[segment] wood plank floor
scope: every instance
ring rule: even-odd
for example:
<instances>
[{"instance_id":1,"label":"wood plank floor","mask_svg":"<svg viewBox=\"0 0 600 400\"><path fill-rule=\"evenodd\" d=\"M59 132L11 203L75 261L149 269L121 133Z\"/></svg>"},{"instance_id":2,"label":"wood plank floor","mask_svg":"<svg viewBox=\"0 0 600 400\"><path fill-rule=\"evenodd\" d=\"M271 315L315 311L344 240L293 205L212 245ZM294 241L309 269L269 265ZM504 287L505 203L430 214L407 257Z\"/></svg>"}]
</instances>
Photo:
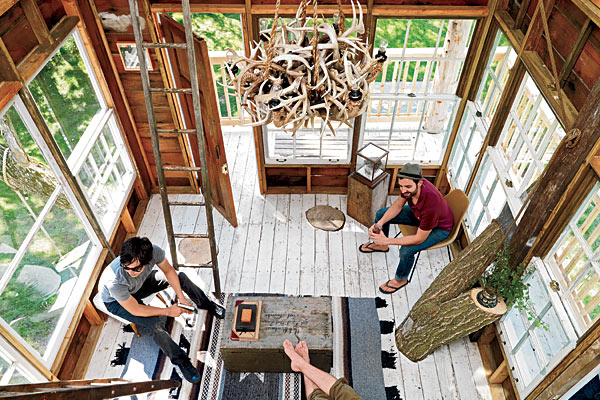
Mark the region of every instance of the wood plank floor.
<instances>
[{"instance_id":1,"label":"wood plank floor","mask_svg":"<svg viewBox=\"0 0 600 400\"><path fill-rule=\"evenodd\" d=\"M239 226L234 229L216 211L215 216L215 233L220 251L218 256L221 284L224 292L283 293L293 295L323 295L357 297L374 297L378 295L377 287L395 273L399 253L393 250L387 253L365 254L358 252L357 247L367 239L366 228L351 218L347 218L344 228L337 232L326 232L314 229L305 221L304 212L313 205L326 204L346 211L346 195L263 195L259 193L253 137L250 128L227 128L224 137ZM386 380L398 386L402 399L462 399L491 399L477 346L466 339L461 339L443 347L421 362L415 364L399 354L399 368L396 376L386 376ZM403 320L410 308L449 260L445 248L422 252L412 283L392 296L385 296L393 305L393 317L397 324ZM117 322L109 318L88 371L87 377L119 377L120 369L110 366L110 359L119 343L124 341ZM152 196L138 234L163 247L169 255L159 196ZM205 213L194 207L173 207L174 228L176 232L199 233L206 229ZM197 272L205 289L212 289L211 270L202 270ZM190 200L194 195L173 195L178 200Z\"/></svg>"}]
</instances>

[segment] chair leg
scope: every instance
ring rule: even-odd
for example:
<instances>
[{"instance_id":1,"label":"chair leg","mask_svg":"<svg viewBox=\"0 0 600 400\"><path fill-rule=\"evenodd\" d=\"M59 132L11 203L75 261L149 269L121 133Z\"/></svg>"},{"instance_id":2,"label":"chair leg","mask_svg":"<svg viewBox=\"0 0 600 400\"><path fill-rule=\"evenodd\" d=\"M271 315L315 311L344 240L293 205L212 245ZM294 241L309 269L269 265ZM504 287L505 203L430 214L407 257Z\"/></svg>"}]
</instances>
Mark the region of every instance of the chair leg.
<instances>
[{"instance_id":1,"label":"chair leg","mask_svg":"<svg viewBox=\"0 0 600 400\"><path fill-rule=\"evenodd\" d=\"M130 325L135 334L139 339L141 336L137 327L135 323L131 322Z\"/></svg>"},{"instance_id":2,"label":"chair leg","mask_svg":"<svg viewBox=\"0 0 600 400\"><path fill-rule=\"evenodd\" d=\"M407 283L410 283L417 265L418 260L420 255L420 251L419 251L416 256L413 266L411 270L411 272L407 281Z\"/></svg>"},{"instance_id":3,"label":"chair leg","mask_svg":"<svg viewBox=\"0 0 600 400\"><path fill-rule=\"evenodd\" d=\"M162 293L157 293L156 296L164 305L168 307L167 303L164 298L161 294Z\"/></svg>"}]
</instances>

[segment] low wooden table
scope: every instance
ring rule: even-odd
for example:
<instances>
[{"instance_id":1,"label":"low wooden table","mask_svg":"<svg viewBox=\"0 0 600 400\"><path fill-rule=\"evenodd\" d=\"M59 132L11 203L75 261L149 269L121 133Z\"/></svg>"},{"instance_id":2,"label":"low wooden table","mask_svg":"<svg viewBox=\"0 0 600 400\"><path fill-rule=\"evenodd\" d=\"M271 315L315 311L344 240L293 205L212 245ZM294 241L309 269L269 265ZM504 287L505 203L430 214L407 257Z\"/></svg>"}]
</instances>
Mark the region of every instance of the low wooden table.
<instances>
[{"instance_id":1,"label":"low wooden table","mask_svg":"<svg viewBox=\"0 0 600 400\"><path fill-rule=\"evenodd\" d=\"M328 373L333 365L333 341L331 307L331 298L327 297L248 296L230 296L226 304L227 312L224 322L224 328L222 333L220 350L227 370L233 372L291 372L289 359L285 354L283 348L283 341L288 338L294 345L301 340L307 341L312 364ZM231 341L231 333L236 300L263 301L262 305L261 320L258 341Z\"/></svg>"}]
</instances>

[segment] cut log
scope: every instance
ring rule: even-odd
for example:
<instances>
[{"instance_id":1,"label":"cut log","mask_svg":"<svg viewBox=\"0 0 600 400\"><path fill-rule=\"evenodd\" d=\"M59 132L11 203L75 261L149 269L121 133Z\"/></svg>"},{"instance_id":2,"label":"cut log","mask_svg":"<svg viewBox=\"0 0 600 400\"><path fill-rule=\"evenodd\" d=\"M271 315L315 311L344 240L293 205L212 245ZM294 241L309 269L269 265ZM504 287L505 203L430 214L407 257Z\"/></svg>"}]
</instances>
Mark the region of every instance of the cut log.
<instances>
[{"instance_id":1,"label":"cut log","mask_svg":"<svg viewBox=\"0 0 600 400\"><path fill-rule=\"evenodd\" d=\"M464 298L495 257L496 252L503 239L503 229L501 224L494 219L491 224L468 246L452 261L444 268L415 304L405 319L396 330L396 341L398 349L408 358L414 361L421 360L441 346L448 343L458 337L466 335L479 329L496 319L471 309L475 307L467 305L468 301ZM430 335L436 331L434 342Z\"/></svg>"},{"instance_id":2,"label":"cut log","mask_svg":"<svg viewBox=\"0 0 600 400\"><path fill-rule=\"evenodd\" d=\"M477 293L481 291L481 288L476 288L438 304L436 308L426 310L422 307L419 311L412 310L407 318L396 329L395 335L398 348L407 358L414 362L422 360L438 348L479 329L499 319L507 310L505 303L500 299L495 308L486 308L480 305L476 298ZM435 323L431 322L435 318Z\"/></svg>"}]
</instances>

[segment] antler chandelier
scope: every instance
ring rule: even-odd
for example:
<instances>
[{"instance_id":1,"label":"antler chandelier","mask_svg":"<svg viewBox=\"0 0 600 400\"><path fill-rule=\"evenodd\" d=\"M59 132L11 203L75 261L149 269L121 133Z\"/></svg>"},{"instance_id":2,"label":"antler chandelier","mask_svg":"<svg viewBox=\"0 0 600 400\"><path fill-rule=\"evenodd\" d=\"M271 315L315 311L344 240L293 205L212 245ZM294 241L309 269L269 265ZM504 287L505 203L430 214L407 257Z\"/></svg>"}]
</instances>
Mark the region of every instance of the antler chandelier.
<instances>
[{"instance_id":1,"label":"antler chandelier","mask_svg":"<svg viewBox=\"0 0 600 400\"><path fill-rule=\"evenodd\" d=\"M368 105L369 95L369 85L381 72L386 59L385 48L387 44L382 40L377 54L374 59L370 56L367 44L357 36L364 33L362 8L358 2L358 19L354 1L350 0L353 13L351 26L345 31L344 18L340 0L338 0L339 14L334 15L333 25L317 15L317 0L313 0L313 16L307 16L307 8L312 0L302 0L294 20L287 25L278 18L280 1L277 0L274 22L271 28L260 31L261 40L251 51L250 57L239 56L232 49L228 49L226 66L231 87L241 99L241 104L252 116L255 122L251 126L273 123L277 127L295 134L300 127L311 121L314 127L314 117L322 118L321 135L327 125L335 135L331 121L340 121L340 126L363 113Z\"/></svg>"}]
</instances>

